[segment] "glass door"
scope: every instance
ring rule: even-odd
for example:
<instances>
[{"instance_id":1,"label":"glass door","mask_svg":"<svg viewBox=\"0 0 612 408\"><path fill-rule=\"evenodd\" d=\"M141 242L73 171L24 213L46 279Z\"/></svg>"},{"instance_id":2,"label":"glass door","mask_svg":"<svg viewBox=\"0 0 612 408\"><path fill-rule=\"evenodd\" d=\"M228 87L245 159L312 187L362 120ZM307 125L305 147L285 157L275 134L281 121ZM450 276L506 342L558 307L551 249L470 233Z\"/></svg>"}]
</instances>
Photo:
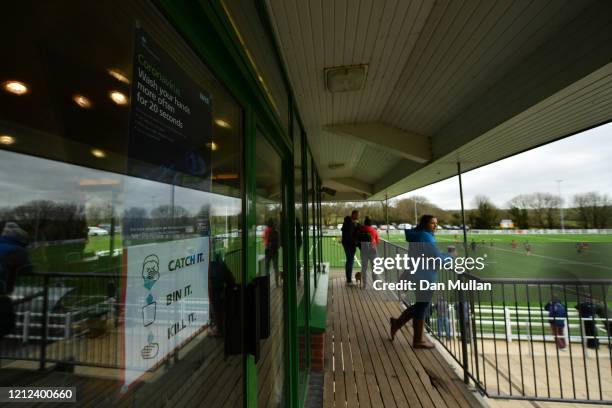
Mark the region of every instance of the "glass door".
<instances>
[{"instance_id":1,"label":"glass door","mask_svg":"<svg viewBox=\"0 0 612 408\"><path fill-rule=\"evenodd\" d=\"M255 144L256 154L256 239L257 243L256 260L256 273L260 286L260 302L264 304L260 318L261 327L260 356L256 365L257 379L258 407L284 407L285 368L284 363L285 356L284 293L285 284L283 266L282 230L283 215L282 202L283 194L282 158L267 141L263 134L257 131Z\"/></svg>"}]
</instances>

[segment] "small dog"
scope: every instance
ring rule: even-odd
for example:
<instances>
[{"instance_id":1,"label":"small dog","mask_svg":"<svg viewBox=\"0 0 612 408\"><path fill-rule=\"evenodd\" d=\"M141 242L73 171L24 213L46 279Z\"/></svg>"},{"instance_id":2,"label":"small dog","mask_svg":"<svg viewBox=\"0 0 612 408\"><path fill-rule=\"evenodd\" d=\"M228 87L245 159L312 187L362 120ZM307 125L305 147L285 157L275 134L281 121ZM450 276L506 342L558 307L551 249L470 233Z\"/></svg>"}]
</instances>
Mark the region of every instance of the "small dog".
<instances>
[{"instance_id":1,"label":"small dog","mask_svg":"<svg viewBox=\"0 0 612 408\"><path fill-rule=\"evenodd\" d=\"M361 273L359 272L358 271L355 275L356 285L357 283L360 287L361 285Z\"/></svg>"}]
</instances>

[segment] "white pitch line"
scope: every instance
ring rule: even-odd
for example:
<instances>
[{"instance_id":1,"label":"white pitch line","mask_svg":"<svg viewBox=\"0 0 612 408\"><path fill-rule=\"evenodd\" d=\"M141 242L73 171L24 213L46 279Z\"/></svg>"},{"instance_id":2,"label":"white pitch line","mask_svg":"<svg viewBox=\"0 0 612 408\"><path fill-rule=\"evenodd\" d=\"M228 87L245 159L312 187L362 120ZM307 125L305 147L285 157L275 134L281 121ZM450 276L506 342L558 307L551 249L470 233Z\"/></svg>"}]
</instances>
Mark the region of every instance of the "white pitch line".
<instances>
[{"instance_id":1,"label":"white pitch line","mask_svg":"<svg viewBox=\"0 0 612 408\"><path fill-rule=\"evenodd\" d=\"M587 266L608 270L612 271L612 267L608 267L591 263L582 262L578 261L574 261L561 258L547 256L543 255L539 255L532 252L530 256L544 258L542 259L547 259L565 263L565 264L569 264ZM514 253L514 251L506 249L500 248L494 248L494 249L507 252Z\"/></svg>"}]
</instances>

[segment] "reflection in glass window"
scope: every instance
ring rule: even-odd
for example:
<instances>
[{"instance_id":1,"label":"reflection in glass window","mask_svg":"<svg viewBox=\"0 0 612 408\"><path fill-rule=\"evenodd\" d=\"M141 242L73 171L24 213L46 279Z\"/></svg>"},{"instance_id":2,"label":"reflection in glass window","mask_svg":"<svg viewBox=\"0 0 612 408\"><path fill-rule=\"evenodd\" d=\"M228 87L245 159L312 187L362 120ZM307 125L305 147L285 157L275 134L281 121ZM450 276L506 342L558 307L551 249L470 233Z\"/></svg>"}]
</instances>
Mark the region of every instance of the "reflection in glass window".
<instances>
[{"instance_id":1,"label":"reflection in glass window","mask_svg":"<svg viewBox=\"0 0 612 408\"><path fill-rule=\"evenodd\" d=\"M258 398L258 406L267 407L284 407L285 378L284 363L284 290L286 286L282 242L283 225L282 196L282 163L281 158L266 140L263 134L258 132L256 139L256 181L257 193L256 209L257 225L257 274L265 285L261 289L262 302L266 302L265 307L266 311L262 319L265 333L261 345L261 358L257 365L259 393Z\"/></svg>"},{"instance_id":2,"label":"reflection in glass window","mask_svg":"<svg viewBox=\"0 0 612 408\"><path fill-rule=\"evenodd\" d=\"M94 403L103 396L107 403L133 399L155 401L162 393L171 405L182 401L188 378L192 380L189 397L204 405L242 406L242 364L241 351L242 215L241 180L242 109L152 5L143 1L75 2L21 2L6 6L5 12L13 17L1 25L2 39L0 46L3 55L12 55L0 66L0 83L12 85L0 89L0 294L10 297L15 324L0 339L1 374L17 369L20 383L29 384L38 365L71 371L78 394ZM139 95L146 97L153 116L134 123ZM147 52L160 58L154 65L140 58ZM105 395L90 391L100 387L116 390ZM127 393L119 393L122 384L133 385ZM135 166L152 172L133 172ZM146 80L139 68L149 71ZM206 116L198 113L208 105Z\"/></svg>"}]
</instances>

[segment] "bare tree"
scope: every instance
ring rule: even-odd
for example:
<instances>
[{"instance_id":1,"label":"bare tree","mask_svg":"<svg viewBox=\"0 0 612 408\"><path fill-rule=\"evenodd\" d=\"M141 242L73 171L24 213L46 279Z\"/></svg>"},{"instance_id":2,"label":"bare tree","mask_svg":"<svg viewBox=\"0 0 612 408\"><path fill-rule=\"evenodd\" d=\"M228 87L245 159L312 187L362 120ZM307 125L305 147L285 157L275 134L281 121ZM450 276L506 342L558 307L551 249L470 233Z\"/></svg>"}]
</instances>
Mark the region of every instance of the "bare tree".
<instances>
[{"instance_id":1,"label":"bare tree","mask_svg":"<svg viewBox=\"0 0 612 408\"><path fill-rule=\"evenodd\" d=\"M471 215L471 222L473 227L479 229L489 229L494 226L497 222L498 215L497 213L497 209L490 199L486 196L482 195L477 195L474 199L474 204L476 208Z\"/></svg>"},{"instance_id":2,"label":"bare tree","mask_svg":"<svg viewBox=\"0 0 612 408\"><path fill-rule=\"evenodd\" d=\"M607 195L602 195L596 192L587 192L589 193L577 194L574 197L574 203L579 221L583 228L604 228L609 225L612 215L611 201Z\"/></svg>"},{"instance_id":3,"label":"bare tree","mask_svg":"<svg viewBox=\"0 0 612 408\"><path fill-rule=\"evenodd\" d=\"M529 199L528 195L518 195L511 199L508 203L508 212L512 218L518 228L525 229L529 228L529 215L528 211L529 207Z\"/></svg>"}]
</instances>

